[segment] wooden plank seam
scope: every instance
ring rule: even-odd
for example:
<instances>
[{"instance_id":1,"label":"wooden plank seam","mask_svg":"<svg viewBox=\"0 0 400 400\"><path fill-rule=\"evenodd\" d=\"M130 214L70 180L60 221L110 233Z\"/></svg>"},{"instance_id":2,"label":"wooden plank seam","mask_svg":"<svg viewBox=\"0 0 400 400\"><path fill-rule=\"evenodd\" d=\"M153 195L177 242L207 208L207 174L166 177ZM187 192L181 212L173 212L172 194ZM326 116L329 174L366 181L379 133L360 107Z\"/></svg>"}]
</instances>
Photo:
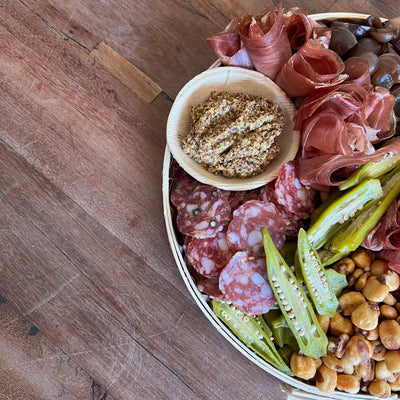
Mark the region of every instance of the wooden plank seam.
<instances>
[{"instance_id":1,"label":"wooden plank seam","mask_svg":"<svg viewBox=\"0 0 400 400\"><path fill-rule=\"evenodd\" d=\"M88 54L105 68L116 78L138 95L141 98L148 103L151 103L162 91L161 87L139 69L104 42L101 42Z\"/></svg>"}]
</instances>

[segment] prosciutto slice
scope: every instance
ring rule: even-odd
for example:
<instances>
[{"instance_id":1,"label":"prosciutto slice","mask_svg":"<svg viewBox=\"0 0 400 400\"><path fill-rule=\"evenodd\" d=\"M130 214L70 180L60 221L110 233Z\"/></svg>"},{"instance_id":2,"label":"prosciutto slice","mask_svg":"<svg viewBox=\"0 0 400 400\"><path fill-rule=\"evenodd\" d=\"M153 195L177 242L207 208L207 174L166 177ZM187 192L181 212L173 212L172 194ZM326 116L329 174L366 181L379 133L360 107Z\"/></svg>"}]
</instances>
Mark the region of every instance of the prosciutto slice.
<instances>
[{"instance_id":1,"label":"prosciutto slice","mask_svg":"<svg viewBox=\"0 0 400 400\"><path fill-rule=\"evenodd\" d=\"M264 74L271 79L274 80L282 66L288 61L292 53L284 22L283 10L281 5L278 7L272 7L268 8L256 18L249 16L245 17L241 23L240 28L240 33L247 52L256 69Z\"/></svg>"},{"instance_id":2,"label":"prosciutto slice","mask_svg":"<svg viewBox=\"0 0 400 400\"><path fill-rule=\"evenodd\" d=\"M246 13L231 21L226 30L207 39L207 43L209 46L216 54L221 61L223 65L236 66L250 69L254 69L254 65L249 56L239 32L240 26L243 20L251 16Z\"/></svg>"},{"instance_id":3,"label":"prosciutto slice","mask_svg":"<svg viewBox=\"0 0 400 400\"><path fill-rule=\"evenodd\" d=\"M326 33L328 30L321 31L322 26L320 24L308 17L306 12L297 7L293 7L285 11L284 16L284 23L286 27L288 37L292 49L297 50L305 43L308 39L318 37L322 32Z\"/></svg>"},{"instance_id":4,"label":"prosciutto slice","mask_svg":"<svg viewBox=\"0 0 400 400\"><path fill-rule=\"evenodd\" d=\"M333 154L326 154L307 159L299 158L300 177L302 184L307 185L317 190L324 190L328 186L337 186L348 178L352 170L344 167L357 167L370 161L378 161L388 154L398 154L400 151L400 137L396 137L386 142L383 146L371 154L367 154L360 152L351 155ZM349 171L346 173L342 172Z\"/></svg>"},{"instance_id":5,"label":"prosciutto slice","mask_svg":"<svg viewBox=\"0 0 400 400\"><path fill-rule=\"evenodd\" d=\"M288 61L283 67L278 74L275 81L290 97L294 97L305 96L315 92L320 89L334 86L344 81L348 77L343 72L345 67L343 62L339 56L333 51L326 48L319 40L313 39L309 39Z\"/></svg>"},{"instance_id":6,"label":"prosciutto slice","mask_svg":"<svg viewBox=\"0 0 400 400\"><path fill-rule=\"evenodd\" d=\"M387 262L388 267L393 270L400 274L400 252L396 250L382 250L377 254L377 258L379 258Z\"/></svg>"}]
</instances>

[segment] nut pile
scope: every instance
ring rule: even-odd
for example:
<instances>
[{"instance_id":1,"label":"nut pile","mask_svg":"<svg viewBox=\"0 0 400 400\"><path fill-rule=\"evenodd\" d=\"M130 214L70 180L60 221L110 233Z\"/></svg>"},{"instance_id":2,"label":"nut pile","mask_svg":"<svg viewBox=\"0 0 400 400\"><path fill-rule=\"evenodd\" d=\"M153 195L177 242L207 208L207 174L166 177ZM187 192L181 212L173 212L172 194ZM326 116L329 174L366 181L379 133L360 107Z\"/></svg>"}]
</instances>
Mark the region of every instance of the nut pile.
<instances>
[{"instance_id":1,"label":"nut pile","mask_svg":"<svg viewBox=\"0 0 400 400\"><path fill-rule=\"evenodd\" d=\"M355 394L361 391L383 398L389 397L393 391L400 391L400 305L398 291L400 284L400 277L396 272L389 269L384 261L376 259L373 252L361 248L332 266L338 272L343 273L347 275L348 286L339 298L339 306L337 312L332 318L319 316L319 322L329 337L328 354L320 359L314 359L297 352L292 355L290 365L293 372L299 378L315 382L316 386L323 392L330 393L337 389L348 393Z\"/></svg>"}]
</instances>

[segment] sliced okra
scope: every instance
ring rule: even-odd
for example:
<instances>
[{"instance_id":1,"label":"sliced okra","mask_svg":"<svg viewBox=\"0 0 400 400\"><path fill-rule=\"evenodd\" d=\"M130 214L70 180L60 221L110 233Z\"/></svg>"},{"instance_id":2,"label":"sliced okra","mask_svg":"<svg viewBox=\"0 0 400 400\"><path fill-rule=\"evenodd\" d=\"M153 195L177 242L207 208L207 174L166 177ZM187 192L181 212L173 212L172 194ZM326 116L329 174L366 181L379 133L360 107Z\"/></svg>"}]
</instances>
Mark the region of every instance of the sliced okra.
<instances>
[{"instance_id":1,"label":"sliced okra","mask_svg":"<svg viewBox=\"0 0 400 400\"><path fill-rule=\"evenodd\" d=\"M305 230L301 228L298 234L298 257L303 277L308 290L309 295L318 313L329 317L333 317L339 304L338 300L328 278L317 253L308 240Z\"/></svg>"},{"instance_id":2,"label":"sliced okra","mask_svg":"<svg viewBox=\"0 0 400 400\"><path fill-rule=\"evenodd\" d=\"M321 213L317 219L311 226L307 232L307 235L311 243L316 250L320 249L343 225L348 223L352 219L363 209L372 205L374 201L379 199L383 194L381 185L379 179L369 179L364 181L352 189L344 193L334 201Z\"/></svg>"},{"instance_id":3,"label":"sliced okra","mask_svg":"<svg viewBox=\"0 0 400 400\"><path fill-rule=\"evenodd\" d=\"M326 355L327 350L328 340L319 323L315 313L311 304L294 274L276 248L267 230L264 226L261 230L266 257L267 271L269 281L285 319L297 342L301 352L310 357L317 358Z\"/></svg>"},{"instance_id":4,"label":"sliced okra","mask_svg":"<svg viewBox=\"0 0 400 400\"><path fill-rule=\"evenodd\" d=\"M393 202L400 192L400 167L398 167L382 179L383 189L383 193L382 198L368 209L362 212L346 227L335 234L331 241L330 250L334 252L343 254L344 253L353 251L359 247L366 236L375 226L391 204Z\"/></svg>"},{"instance_id":5,"label":"sliced okra","mask_svg":"<svg viewBox=\"0 0 400 400\"><path fill-rule=\"evenodd\" d=\"M264 331L259 321L255 318L246 314L241 310L228 303L212 300L212 307L214 312L243 343L261 357L278 369L288 375L292 376L294 375L277 350L272 340L272 333Z\"/></svg>"}]
</instances>

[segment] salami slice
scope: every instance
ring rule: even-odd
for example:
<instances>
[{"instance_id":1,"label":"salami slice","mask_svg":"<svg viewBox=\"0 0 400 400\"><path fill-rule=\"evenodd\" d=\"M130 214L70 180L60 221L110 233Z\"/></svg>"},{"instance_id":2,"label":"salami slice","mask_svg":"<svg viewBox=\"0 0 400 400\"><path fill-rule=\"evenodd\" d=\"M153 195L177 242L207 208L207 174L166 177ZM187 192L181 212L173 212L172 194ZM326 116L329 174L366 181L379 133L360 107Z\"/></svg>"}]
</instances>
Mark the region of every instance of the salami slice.
<instances>
[{"instance_id":1,"label":"salami slice","mask_svg":"<svg viewBox=\"0 0 400 400\"><path fill-rule=\"evenodd\" d=\"M266 227L270 234L274 243L279 250L285 242L285 234L286 228L283 220L274 204L270 202L264 202L257 200L252 200L245 203L233 212L233 217L228 227L227 234L227 238L232 247L238 251L243 250L248 251L254 254L264 254L261 231L261 227Z\"/></svg>"},{"instance_id":2,"label":"salami slice","mask_svg":"<svg viewBox=\"0 0 400 400\"><path fill-rule=\"evenodd\" d=\"M172 204L177 208L183 207L193 191L197 186L201 185L198 181L188 174L179 166L175 166L173 169L173 175L171 187L170 192L170 199Z\"/></svg>"},{"instance_id":3,"label":"salami slice","mask_svg":"<svg viewBox=\"0 0 400 400\"><path fill-rule=\"evenodd\" d=\"M266 270L265 257L252 255L248 252L236 252L224 269L220 272L219 287L221 291L225 296L227 300L231 301L233 305L241 309L246 313L250 315L258 315L268 312L271 307L276 301L275 297L269 284Z\"/></svg>"},{"instance_id":4,"label":"salami slice","mask_svg":"<svg viewBox=\"0 0 400 400\"><path fill-rule=\"evenodd\" d=\"M278 176L275 182L275 196L277 203L281 204L288 213L295 214L300 219L305 219L309 217L316 207L318 199L318 192L302 184L299 178L299 172L298 161L295 160L284 164L281 168Z\"/></svg>"},{"instance_id":5,"label":"salami slice","mask_svg":"<svg viewBox=\"0 0 400 400\"><path fill-rule=\"evenodd\" d=\"M210 278L219 276L221 269L225 267L234 252L229 246L227 241L225 232L218 232L215 237L203 239L192 238L186 248L186 253L187 261L195 268L198 273Z\"/></svg>"},{"instance_id":6,"label":"salami slice","mask_svg":"<svg viewBox=\"0 0 400 400\"><path fill-rule=\"evenodd\" d=\"M208 278L203 275L196 273L195 272L194 276L198 290L203 293L214 299L222 301L226 300L224 296L219 288L219 277Z\"/></svg>"},{"instance_id":7,"label":"salami slice","mask_svg":"<svg viewBox=\"0 0 400 400\"><path fill-rule=\"evenodd\" d=\"M205 185L199 185L193 191L187 199L178 206L177 223L177 228L183 234L195 237L201 239L215 237L218 232L222 231L224 227L228 224L231 219L231 210L228 199L222 193L220 189Z\"/></svg>"}]
</instances>

